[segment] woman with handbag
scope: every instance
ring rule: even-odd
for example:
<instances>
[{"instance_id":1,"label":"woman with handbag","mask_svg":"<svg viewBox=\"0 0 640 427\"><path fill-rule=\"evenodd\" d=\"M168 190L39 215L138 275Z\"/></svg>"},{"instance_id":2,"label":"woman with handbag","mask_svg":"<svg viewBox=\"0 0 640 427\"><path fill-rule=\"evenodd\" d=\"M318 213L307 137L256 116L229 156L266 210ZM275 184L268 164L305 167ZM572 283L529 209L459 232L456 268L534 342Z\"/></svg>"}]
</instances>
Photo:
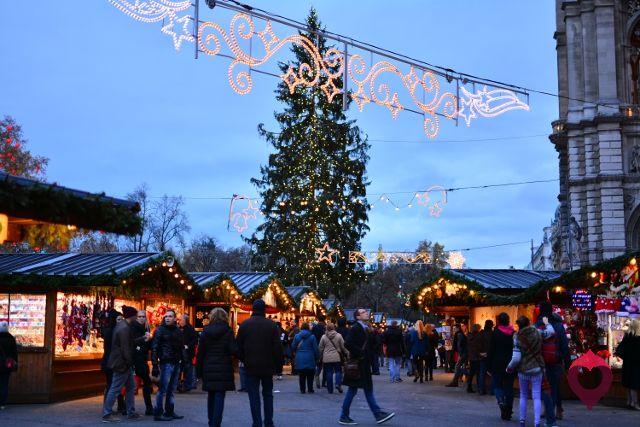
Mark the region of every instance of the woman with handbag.
<instances>
[{"instance_id":1,"label":"woman with handbag","mask_svg":"<svg viewBox=\"0 0 640 427\"><path fill-rule=\"evenodd\" d=\"M319 346L319 351L324 371L326 375L327 387L328 392L332 395L334 386L334 373L335 375L335 382L336 388L341 394L343 391L341 386L342 382L342 363L348 353L345 347L343 337L335 331L335 326L332 322L327 322L326 327L326 332L321 338Z\"/></svg>"},{"instance_id":2,"label":"woman with handbag","mask_svg":"<svg viewBox=\"0 0 640 427\"><path fill-rule=\"evenodd\" d=\"M18 358L16 340L8 331L8 324L5 320L0 323L0 410L4 410L8 397L8 391L9 379L11 372L17 371L18 365Z\"/></svg>"},{"instance_id":3,"label":"woman with handbag","mask_svg":"<svg viewBox=\"0 0 640 427\"><path fill-rule=\"evenodd\" d=\"M309 323L305 322L301 325L301 330L295 337L292 344L292 348L295 352L295 366L299 376L300 393L306 393L305 384L309 393L314 393L313 383L316 367L316 362L319 357L319 351L317 342L315 337L310 331Z\"/></svg>"}]
</instances>

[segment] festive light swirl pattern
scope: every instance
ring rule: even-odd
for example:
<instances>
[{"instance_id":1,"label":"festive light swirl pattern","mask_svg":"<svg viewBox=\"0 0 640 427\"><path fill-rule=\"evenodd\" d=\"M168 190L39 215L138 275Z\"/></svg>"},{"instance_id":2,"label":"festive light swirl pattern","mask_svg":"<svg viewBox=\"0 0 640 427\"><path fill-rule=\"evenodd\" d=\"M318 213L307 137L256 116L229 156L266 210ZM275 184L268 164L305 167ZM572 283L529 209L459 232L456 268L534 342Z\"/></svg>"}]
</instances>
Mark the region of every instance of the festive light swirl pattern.
<instances>
[{"instance_id":1,"label":"festive light swirl pattern","mask_svg":"<svg viewBox=\"0 0 640 427\"><path fill-rule=\"evenodd\" d=\"M159 22L167 19L168 23L161 28L162 33L172 36L175 49L179 51L182 41L194 42L194 38L189 29L189 25L191 18L188 14L183 16L178 17L178 12L182 12L192 6L191 1L151 0L147 1L137 0L107 0L116 8L130 17L141 22L150 23ZM180 30L177 32L173 30L177 23Z\"/></svg>"},{"instance_id":2,"label":"festive light swirl pattern","mask_svg":"<svg viewBox=\"0 0 640 427\"><path fill-rule=\"evenodd\" d=\"M342 75L343 57L341 52L334 48L329 49L323 57L313 42L306 37L299 35L290 35L283 39L279 39L274 33L270 21L266 21L265 28L259 32L255 32L253 20L248 14L238 13L232 18L228 33L217 24L208 21L201 24L199 28L199 46L204 53L211 56L215 56L221 53L221 38L226 43L234 58L228 69L229 81L233 89L240 94L248 94L252 88L252 77L247 71L236 71L235 68L240 64L252 67L257 67L263 65L277 52L289 43L297 45L306 50L313 62L309 63L302 63L297 70L289 67L286 73L280 76L289 89L290 93L294 93L297 86L302 85L311 87L318 84L323 73L328 79L321 87L330 102L341 90L334 81ZM256 37L261 42L265 55L254 57L243 51L239 45L237 37L246 40Z\"/></svg>"},{"instance_id":3,"label":"festive light swirl pattern","mask_svg":"<svg viewBox=\"0 0 640 427\"><path fill-rule=\"evenodd\" d=\"M434 138L439 133L439 119L436 114L442 106L442 113L445 117L450 119L455 117L457 112L457 98L450 92L440 93L440 83L436 74L428 70L421 71L420 76L412 66L408 74L404 75L398 67L387 61L376 62L368 71L364 59L359 55L353 55L349 62L349 73L351 80L355 83L357 88L351 95L361 111L367 103L372 102L387 107L390 111L394 120L405 107L399 100L398 92L391 93L389 86L384 83L376 85L376 79L384 73L390 73L399 77L416 107L425 115L424 124L424 131L429 138ZM424 103L418 99L419 88L431 96L430 102Z\"/></svg>"},{"instance_id":4,"label":"festive light swirl pattern","mask_svg":"<svg viewBox=\"0 0 640 427\"><path fill-rule=\"evenodd\" d=\"M471 120L479 116L486 117L493 117L515 109L529 110L529 106L520 100L514 92L506 89L497 89L488 91L486 85L475 94L468 91L461 85L460 89L462 93L458 115L464 118L466 125L470 126Z\"/></svg>"},{"instance_id":5,"label":"festive light swirl pattern","mask_svg":"<svg viewBox=\"0 0 640 427\"><path fill-rule=\"evenodd\" d=\"M249 219L257 219L257 214L261 211L254 204L254 200L244 195L233 195L230 205L228 220L228 228L229 232L231 227L240 234L249 227ZM246 207L241 212L235 211L236 204L241 200L247 201Z\"/></svg>"}]
</instances>

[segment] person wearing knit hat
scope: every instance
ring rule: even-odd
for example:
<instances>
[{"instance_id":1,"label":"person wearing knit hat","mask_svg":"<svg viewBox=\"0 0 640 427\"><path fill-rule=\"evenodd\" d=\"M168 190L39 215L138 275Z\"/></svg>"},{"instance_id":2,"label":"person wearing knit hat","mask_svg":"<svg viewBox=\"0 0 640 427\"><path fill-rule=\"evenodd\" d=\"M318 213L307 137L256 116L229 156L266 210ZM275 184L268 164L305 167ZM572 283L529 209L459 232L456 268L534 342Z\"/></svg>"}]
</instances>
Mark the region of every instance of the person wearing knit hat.
<instances>
[{"instance_id":1,"label":"person wearing knit hat","mask_svg":"<svg viewBox=\"0 0 640 427\"><path fill-rule=\"evenodd\" d=\"M277 366L282 363L283 354L280 339L280 329L275 322L265 317L266 307L264 300L258 299L253 302L251 317L240 324L237 339L240 360L244 363L246 374L246 382L252 418L254 426L261 426L270 427L274 425L273 418L273 376L276 372ZM264 425L261 412L260 385L262 383L262 395L264 399Z\"/></svg>"},{"instance_id":2,"label":"person wearing knit hat","mask_svg":"<svg viewBox=\"0 0 640 427\"><path fill-rule=\"evenodd\" d=\"M129 306L123 305L122 312L125 321L118 322L113 332L111 351L107 365L113 372L111 385L105 396L103 404L103 414L102 418L103 422L120 422L120 419L113 412L113 404L122 387L126 388L125 400L128 420L138 420L141 416L135 410L135 389L134 372L133 368L134 364L134 349L135 345L131 330L130 324L135 320L137 313L137 309ZM148 341L150 337L147 333L140 340Z\"/></svg>"}]
</instances>

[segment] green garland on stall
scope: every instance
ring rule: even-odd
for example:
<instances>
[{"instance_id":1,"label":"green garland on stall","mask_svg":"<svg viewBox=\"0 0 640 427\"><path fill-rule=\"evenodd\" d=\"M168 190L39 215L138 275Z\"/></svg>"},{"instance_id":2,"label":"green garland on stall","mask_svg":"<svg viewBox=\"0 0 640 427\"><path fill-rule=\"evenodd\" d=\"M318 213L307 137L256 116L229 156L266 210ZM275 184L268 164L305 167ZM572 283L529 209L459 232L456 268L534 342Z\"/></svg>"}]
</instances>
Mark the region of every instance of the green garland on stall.
<instances>
[{"instance_id":1,"label":"green garland on stall","mask_svg":"<svg viewBox=\"0 0 640 427\"><path fill-rule=\"evenodd\" d=\"M288 294L285 287L272 275L260 285L254 288L246 297L246 302L251 303L255 300L262 297L266 292L271 282L276 281L278 284L284 291L290 301L292 302L296 301ZM276 306L280 309L285 311L291 308L286 306L276 294Z\"/></svg>"},{"instance_id":2,"label":"green garland on stall","mask_svg":"<svg viewBox=\"0 0 640 427\"><path fill-rule=\"evenodd\" d=\"M78 227L93 230L101 230L118 234L133 235L138 234L142 228L141 220L137 213L140 209L137 204L131 207L116 203L113 199L106 197L104 193L80 196L67 189L59 187L55 185L35 182L29 185L21 185L7 178L0 181L0 204L3 213L13 216L66 225L74 225Z\"/></svg>"},{"instance_id":3,"label":"green garland on stall","mask_svg":"<svg viewBox=\"0 0 640 427\"><path fill-rule=\"evenodd\" d=\"M177 262L173 266L174 272L168 273L168 267L163 267L162 262L171 254L163 253L132 269L119 274L114 271L108 274L92 275L50 275L10 273L0 274L0 285L7 287L43 291L55 290L77 292L82 288L95 287L108 288L115 295L128 298L138 298L149 291L164 294L180 295L186 299L199 297L201 293L199 288ZM179 280L186 280L184 285L179 285ZM179 273L179 278L173 277L175 273ZM147 270L152 267L151 273ZM191 286L190 291L187 286Z\"/></svg>"},{"instance_id":4,"label":"green garland on stall","mask_svg":"<svg viewBox=\"0 0 640 427\"><path fill-rule=\"evenodd\" d=\"M230 294L230 292L225 289L222 289L222 282L226 280L233 288L240 297L240 299L231 301L228 301L232 303L237 302L243 303L246 302L245 297L231 277L223 273L214 278L212 281L203 286L202 286L201 290L204 294L204 300L211 302L217 302L214 293L215 289L219 287L224 293Z\"/></svg>"},{"instance_id":5,"label":"green garland on stall","mask_svg":"<svg viewBox=\"0 0 640 427\"><path fill-rule=\"evenodd\" d=\"M541 280L529 287L512 295L497 294L486 289L476 281L467 279L446 270L442 271L439 277L456 283L465 285L476 292L475 296L467 295L455 295L450 297L445 295L438 299L423 298L423 303L419 304L417 297L425 287L433 286L437 282L426 282L413 293L410 300L413 307L419 309L425 306L425 301L429 301L432 307L436 305L514 305L536 303L547 298L547 292L558 286L569 290L585 289L592 293L607 292L609 283L599 284L598 279L591 277L592 273L604 272L608 275L613 270L619 272L628 264L630 259L636 257L640 263L640 252L631 252L620 256L600 262L591 266L586 266L576 270L566 272L554 280Z\"/></svg>"}]
</instances>

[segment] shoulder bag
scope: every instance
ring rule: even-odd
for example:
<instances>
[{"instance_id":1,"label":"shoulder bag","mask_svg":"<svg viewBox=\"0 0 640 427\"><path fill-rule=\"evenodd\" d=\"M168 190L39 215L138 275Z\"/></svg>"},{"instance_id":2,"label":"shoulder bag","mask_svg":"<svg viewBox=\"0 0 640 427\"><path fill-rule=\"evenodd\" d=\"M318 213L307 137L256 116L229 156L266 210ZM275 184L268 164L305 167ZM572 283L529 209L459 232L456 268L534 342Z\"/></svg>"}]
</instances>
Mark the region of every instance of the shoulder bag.
<instances>
[{"instance_id":1,"label":"shoulder bag","mask_svg":"<svg viewBox=\"0 0 640 427\"><path fill-rule=\"evenodd\" d=\"M337 348L331 339L327 336L328 341L329 340L333 347L339 355L340 357L340 363L343 364L344 364L344 356L342 352L337 349Z\"/></svg>"},{"instance_id":2,"label":"shoulder bag","mask_svg":"<svg viewBox=\"0 0 640 427\"><path fill-rule=\"evenodd\" d=\"M350 381L358 381L361 377L360 366L360 362L358 358L349 357L344 364L344 368L343 379ZM362 347L362 351L363 353L367 342L365 338L365 342Z\"/></svg>"}]
</instances>

